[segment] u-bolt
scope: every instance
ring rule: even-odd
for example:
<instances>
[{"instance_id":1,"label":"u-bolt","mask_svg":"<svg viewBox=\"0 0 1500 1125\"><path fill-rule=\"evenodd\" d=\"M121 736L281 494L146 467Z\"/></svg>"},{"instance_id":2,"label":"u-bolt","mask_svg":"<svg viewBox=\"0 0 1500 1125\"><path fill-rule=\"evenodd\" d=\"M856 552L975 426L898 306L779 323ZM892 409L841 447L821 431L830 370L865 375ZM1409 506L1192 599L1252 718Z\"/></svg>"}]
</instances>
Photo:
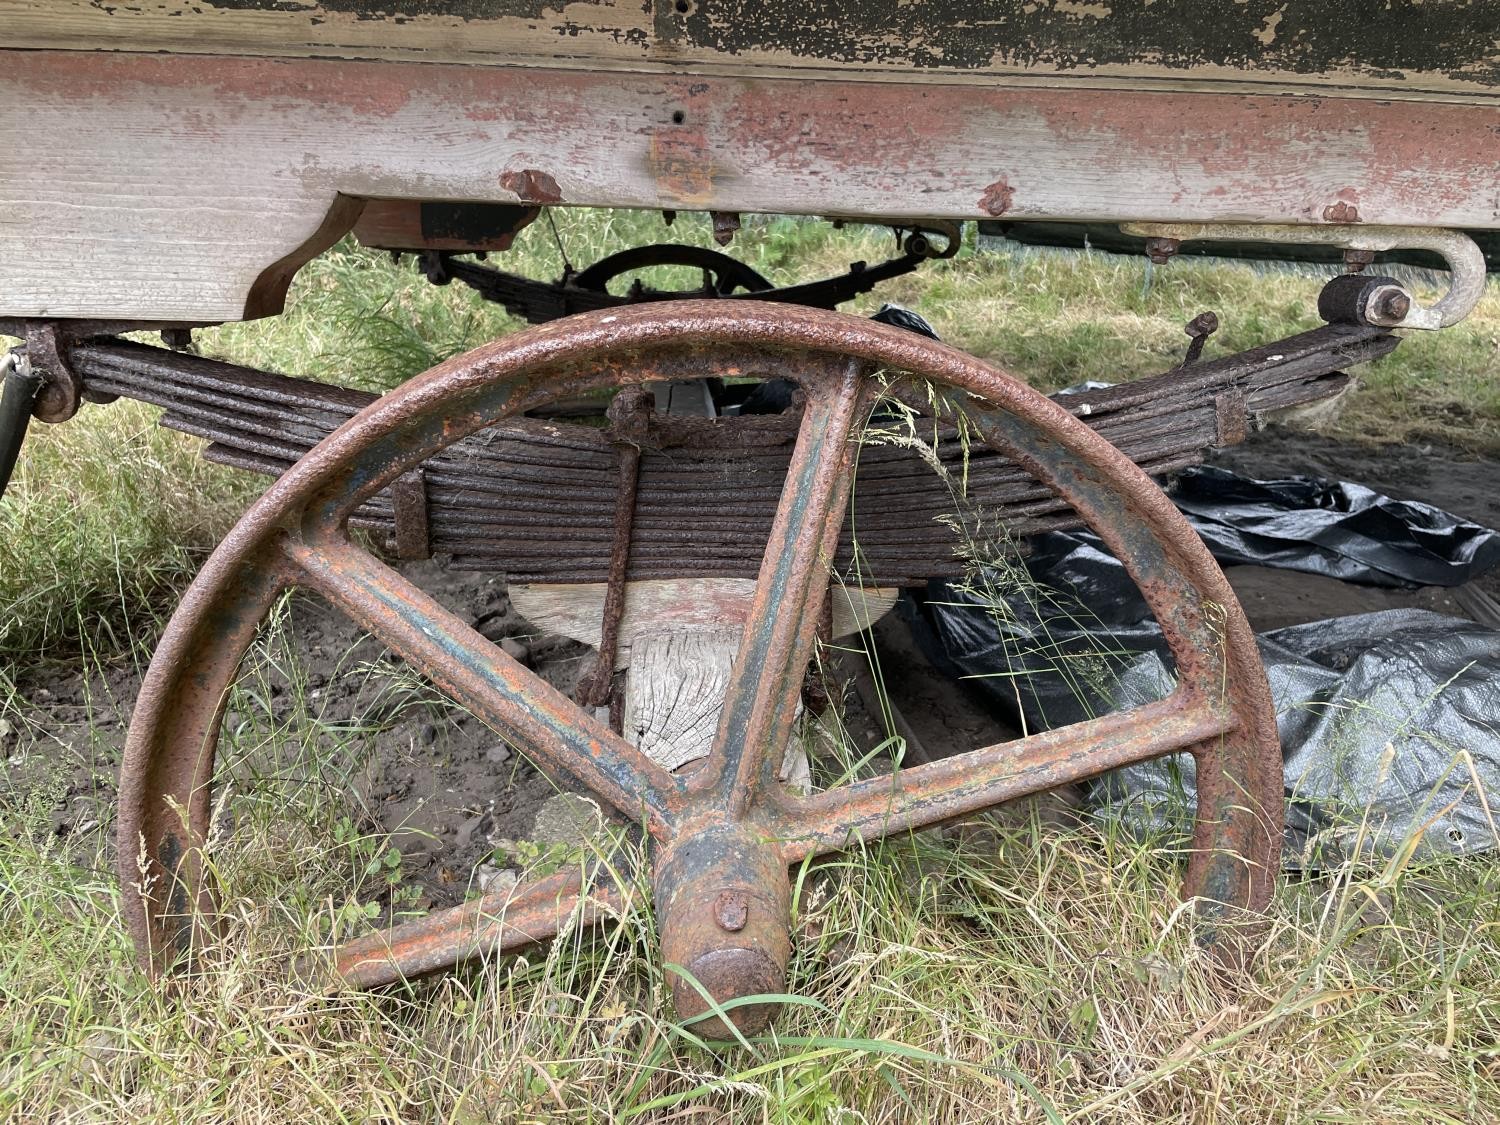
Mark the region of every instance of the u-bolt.
<instances>
[{"instance_id":1,"label":"u-bolt","mask_svg":"<svg viewBox=\"0 0 1500 1125\"><path fill-rule=\"evenodd\" d=\"M1411 300L1402 308L1395 302L1385 309L1371 308L1365 320L1380 327L1434 330L1458 323L1471 312L1485 292L1486 264L1484 254L1468 235L1453 230L1405 226L1202 223L1130 223L1119 226L1122 232L1155 240L1187 241L1220 240L1331 245L1350 250L1375 252L1400 248L1432 251L1443 258L1450 272L1450 291L1428 309Z\"/></svg>"}]
</instances>

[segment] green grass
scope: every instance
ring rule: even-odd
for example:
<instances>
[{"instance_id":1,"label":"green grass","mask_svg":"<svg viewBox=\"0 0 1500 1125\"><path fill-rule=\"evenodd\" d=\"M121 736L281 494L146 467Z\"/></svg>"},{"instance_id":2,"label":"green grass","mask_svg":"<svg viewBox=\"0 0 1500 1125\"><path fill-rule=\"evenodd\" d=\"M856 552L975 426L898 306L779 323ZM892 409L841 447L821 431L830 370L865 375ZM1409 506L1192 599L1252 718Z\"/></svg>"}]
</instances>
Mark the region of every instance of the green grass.
<instances>
[{"instance_id":1,"label":"green grass","mask_svg":"<svg viewBox=\"0 0 1500 1125\"><path fill-rule=\"evenodd\" d=\"M649 912L636 911L600 935L569 930L556 944L381 996L318 993L287 977L286 958L359 926L385 880L369 863L386 845L338 827L353 813L338 784L367 747L297 706L272 718L241 696L234 705L251 717L230 754L264 743L305 749L262 764L261 783L241 782L234 833L217 850L230 929L199 975L163 990L139 975L119 921L104 829L64 845L44 838L46 786L6 802L0 864L0 1112L21 1120L362 1121L742 1120L747 1121L1485 1121L1500 1107L1500 866L1485 858L1427 867L1353 866L1279 888L1271 931L1246 974L1226 977L1193 945L1173 904L1175 868L1160 849L1100 828L1000 830L980 819L941 833L895 839L797 873L796 947L787 991L798 1000L751 1049L704 1050L668 1018ZM626 878L639 902L647 888Z\"/></svg>"},{"instance_id":2,"label":"green grass","mask_svg":"<svg viewBox=\"0 0 1500 1125\"><path fill-rule=\"evenodd\" d=\"M1001 828L986 819L869 847L797 874L796 945L788 988L799 1000L751 1050L705 1050L669 1019L649 911L634 911L600 935L572 930L554 945L381 996L332 995L302 986L285 971L288 956L360 927L390 899L389 842L371 833L351 779L379 749L383 720L323 714L299 681L297 652L280 626L265 636L230 707L243 718L226 748L234 825L215 851L230 932L199 974L163 989L139 974L120 921L108 821L61 837L51 827L85 755L108 797L111 744L52 745L35 706L0 681L0 719L26 727L25 755L0 735L13 783L0 789L0 1118L22 1121L768 1121L1475 1122L1500 1119L1500 866L1492 856L1430 865L1358 863L1279 885L1268 934L1244 974L1224 975L1192 944L1176 902L1171 840L1141 842L1107 826ZM103 680L147 651L175 594L261 483L198 461L195 442L153 428L151 410L120 402L32 432L13 493L0 504L0 646L9 660ZM1086 378L1128 379L1170 366L1187 342L1180 325L1206 307L1226 323L1213 347L1237 349L1311 326L1315 276L1175 263L1145 283L1144 263L1054 254L983 255L966 252L849 305L867 313L889 298L919 309L946 338L1050 389ZM342 245L302 272L285 318L199 334L205 353L378 390L517 325L458 286L439 289L377 255ZM1371 368L1334 425L1345 436L1449 440L1491 452L1500 440L1500 298L1493 289L1466 326L1413 340ZM783 220L747 226L732 249L777 283L833 271L890 249L883 235ZM575 265L664 234L657 215L586 214L560 227ZM524 231L510 264L536 276L556 276L562 261L545 222ZM682 215L669 236L708 245L707 220ZM99 727L119 701L99 692Z\"/></svg>"}]
</instances>

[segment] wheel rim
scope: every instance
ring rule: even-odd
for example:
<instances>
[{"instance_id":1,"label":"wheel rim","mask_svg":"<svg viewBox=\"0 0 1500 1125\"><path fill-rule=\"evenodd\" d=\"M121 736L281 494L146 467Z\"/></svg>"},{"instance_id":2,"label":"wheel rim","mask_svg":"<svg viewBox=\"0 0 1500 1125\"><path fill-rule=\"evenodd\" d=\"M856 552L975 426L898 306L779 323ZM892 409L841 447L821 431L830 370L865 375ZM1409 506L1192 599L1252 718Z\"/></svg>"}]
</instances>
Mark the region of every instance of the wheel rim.
<instances>
[{"instance_id":1,"label":"wheel rim","mask_svg":"<svg viewBox=\"0 0 1500 1125\"><path fill-rule=\"evenodd\" d=\"M269 488L228 535L183 598L144 679L121 770L119 862L127 921L145 964L157 972L191 951L214 907L202 869L219 721L241 659L278 594L294 585L318 592L510 739L545 773L588 790L645 828L653 840L656 900L665 961L685 967L701 988L678 976L674 995L682 1017L755 993L778 991L789 955L786 868L799 860L985 809L1001 802L1177 750L1194 753L1200 805L1184 888L1198 902L1202 941L1225 948L1223 920L1265 907L1280 854L1282 782L1273 708L1250 628L1220 571L1176 508L1132 462L1054 403L992 366L931 340L855 317L790 306L687 301L567 317L484 346L422 374L341 426ZM653 379L703 378L711 374L793 378L807 402L709 759L687 776L671 775L346 537L345 521L361 501L460 437L555 397ZM801 798L775 781L826 592L828 567L844 516L859 424L876 396L875 367L939 383L988 440L1068 501L1125 564L1155 615L1177 665L1178 688L1165 700ZM337 973L354 985L377 985L548 937L577 909L594 918L620 908L615 893L576 875L552 877L353 942L336 952ZM753 1004L732 1013L741 1031L761 1028L770 1010ZM715 1017L698 1026L709 1034L729 1031Z\"/></svg>"}]
</instances>

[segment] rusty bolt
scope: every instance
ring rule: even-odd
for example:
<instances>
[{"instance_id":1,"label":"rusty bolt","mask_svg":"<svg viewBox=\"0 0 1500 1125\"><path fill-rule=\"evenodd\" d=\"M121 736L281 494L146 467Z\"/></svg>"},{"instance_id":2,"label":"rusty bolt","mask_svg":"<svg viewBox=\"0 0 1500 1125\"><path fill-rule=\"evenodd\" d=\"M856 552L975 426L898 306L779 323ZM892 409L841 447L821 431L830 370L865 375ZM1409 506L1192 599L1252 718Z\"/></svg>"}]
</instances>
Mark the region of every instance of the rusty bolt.
<instances>
[{"instance_id":1,"label":"rusty bolt","mask_svg":"<svg viewBox=\"0 0 1500 1125\"><path fill-rule=\"evenodd\" d=\"M1409 294L1398 285L1383 285L1372 291L1366 299L1365 319L1372 324L1390 326L1397 324L1407 316L1411 308L1411 299Z\"/></svg>"},{"instance_id":2,"label":"rusty bolt","mask_svg":"<svg viewBox=\"0 0 1500 1125\"><path fill-rule=\"evenodd\" d=\"M723 890L717 897L714 907L715 920L722 929L729 932L738 932L744 928L748 919L748 899L744 892L735 890Z\"/></svg>"},{"instance_id":3,"label":"rusty bolt","mask_svg":"<svg viewBox=\"0 0 1500 1125\"><path fill-rule=\"evenodd\" d=\"M719 245L724 246L730 244L741 225L739 213L715 211L711 213L713 228L713 237Z\"/></svg>"},{"instance_id":4,"label":"rusty bolt","mask_svg":"<svg viewBox=\"0 0 1500 1125\"><path fill-rule=\"evenodd\" d=\"M1157 265L1165 265L1179 252L1181 244L1179 239L1163 237L1151 237L1146 240L1145 249L1150 261Z\"/></svg>"},{"instance_id":5,"label":"rusty bolt","mask_svg":"<svg viewBox=\"0 0 1500 1125\"><path fill-rule=\"evenodd\" d=\"M1003 177L986 187L979 200L979 207L989 215L999 217L1009 211L1014 202L1015 192L1008 180Z\"/></svg>"},{"instance_id":6,"label":"rusty bolt","mask_svg":"<svg viewBox=\"0 0 1500 1125\"><path fill-rule=\"evenodd\" d=\"M655 399L654 395L640 384L629 384L620 389L606 408L606 415L609 421L609 433L612 439L633 444L646 440L650 435Z\"/></svg>"},{"instance_id":7,"label":"rusty bolt","mask_svg":"<svg viewBox=\"0 0 1500 1125\"><path fill-rule=\"evenodd\" d=\"M1342 254L1346 273L1355 274L1361 272L1375 261L1375 252L1371 250L1345 249Z\"/></svg>"},{"instance_id":8,"label":"rusty bolt","mask_svg":"<svg viewBox=\"0 0 1500 1125\"><path fill-rule=\"evenodd\" d=\"M1197 315L1185 325L1184 331L1188 336L1196 339L1210 336L1219 329L1219 319L1214 311L1206 311Z\"/></svg>"},{"instance_id":9,"label":"rusty bolt","mask_svg":"<svg viewBox=\"0 0 1500 1125\"><path fill-rule=\"evenodd\" d=\"M1196 362L1200 358L1206 339L1219 329L1219 319L1213 311L1206 311L1199 314L1186 324L1184 330L1191 340L1190 345L1182 366L1186 366Z\"/></svg>"}]
</instances>

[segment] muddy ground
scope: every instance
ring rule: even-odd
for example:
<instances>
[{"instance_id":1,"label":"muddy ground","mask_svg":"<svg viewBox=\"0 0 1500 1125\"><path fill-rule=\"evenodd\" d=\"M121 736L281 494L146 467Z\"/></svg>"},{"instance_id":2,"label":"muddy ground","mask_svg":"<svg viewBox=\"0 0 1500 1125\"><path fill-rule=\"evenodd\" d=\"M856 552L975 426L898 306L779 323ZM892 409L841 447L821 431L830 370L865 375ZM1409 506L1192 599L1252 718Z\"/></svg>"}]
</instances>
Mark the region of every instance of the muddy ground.
<instances>
[{"instance_id":1,"label":"muddy ground","mask_svg":"<svg viewBox=\"0 0 1500 1125\"><path fill-rule=\"evenodd\" d=\"M577 839L577 831L549 800L557 791L478 721L444 706L400 673L375 644L322 604L307 598L292 607L289 647L301 652L302 678L271 675L271 692L297 696L308 709L325 716L353 715L365 730L346 794L364 831L392 831L405 857L402 873L421 887L419 906L461 902L484 864L503 868L506 842L538 836L544 841ZM46 806L49 830L64 839L108 830L113 818L116 772L141 669L123 666L88 675L78 667L49 665L20 670L18 686L25 703L22 719L0 726L0 744L11 785L31 789ZM1303 433L1271 430L1218 457L1219 463L1258 478L1308 474L1358 482L1395 497L1422 500L1488 526L1500 526L1500 464L1439 446L1364 447ZM1251 567L1233 567L1227 572L1257 630L1343 615L1411 605L1483 621L1500 595L1500 572L1480 578L1471 590L1423 590L1407 593L1358 587L1315 576ZM878 626L875 639L891 698L928 755L943 755L1002 740L1011 733L924 660L894 613ZM590 650L572 641L538 636L512 611L499 579L446 571L435 563L405 568L420 584L567 693L589 663ZM840 679L847 727L857 740L872 747L887 735L866 709L856 685ZM243 724L250 717L231 712L229 725Z\"/></svg>"}]
</instances>

